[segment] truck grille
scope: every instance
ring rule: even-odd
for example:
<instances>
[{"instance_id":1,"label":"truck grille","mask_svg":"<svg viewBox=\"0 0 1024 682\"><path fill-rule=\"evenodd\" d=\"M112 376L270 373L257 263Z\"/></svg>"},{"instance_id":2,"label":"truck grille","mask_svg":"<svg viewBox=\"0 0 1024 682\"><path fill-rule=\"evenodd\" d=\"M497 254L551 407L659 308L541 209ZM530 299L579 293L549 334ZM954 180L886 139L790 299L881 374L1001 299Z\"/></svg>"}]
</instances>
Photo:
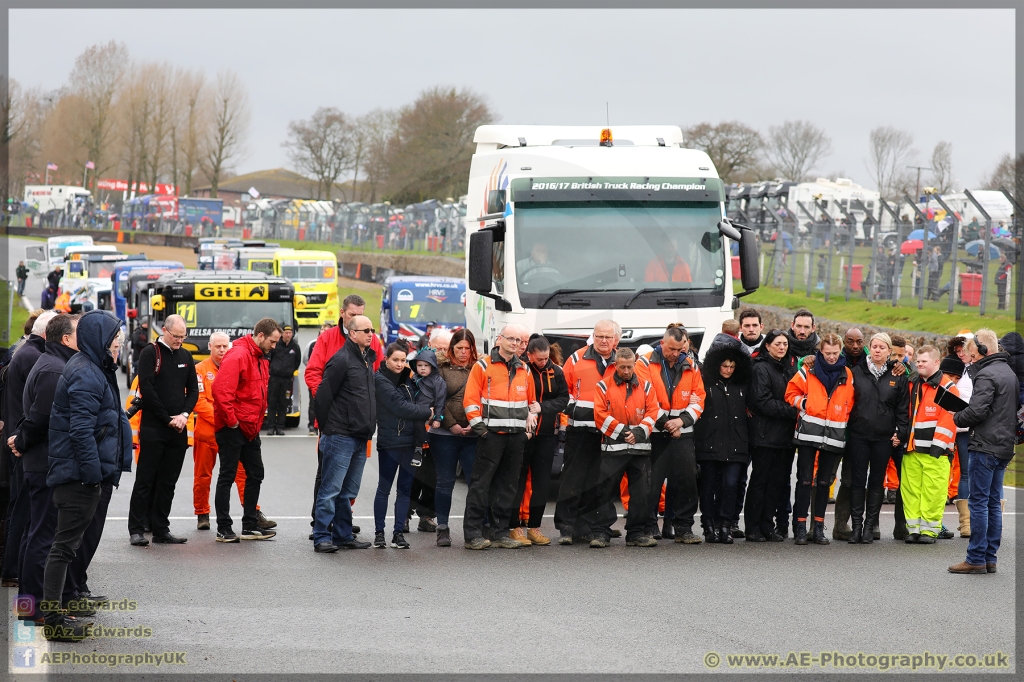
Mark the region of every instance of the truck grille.
<instances>
[{"instance_id":1,"label":"truck grille","mask_svg":"<svg viewBox=\"0 0 1024 682\"><path fill-rule=\"evenodd\" d=\"M302 295L306 296L305 297L307 305L324 305L327 301L327 293L307 293Z\"/></svg>"}]
</instances>

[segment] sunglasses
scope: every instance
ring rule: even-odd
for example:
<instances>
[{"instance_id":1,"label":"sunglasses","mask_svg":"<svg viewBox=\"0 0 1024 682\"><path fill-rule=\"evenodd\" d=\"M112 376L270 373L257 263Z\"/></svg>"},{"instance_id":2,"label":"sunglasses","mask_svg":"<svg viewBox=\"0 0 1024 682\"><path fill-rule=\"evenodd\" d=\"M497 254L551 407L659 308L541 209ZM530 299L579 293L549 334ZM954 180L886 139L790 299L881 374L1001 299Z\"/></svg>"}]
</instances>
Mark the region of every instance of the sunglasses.
<instances>
[{"instance_id":1,"label":"sunglasses","mask_svg":"<svg viewBox=\"0 0 1024 682\"><path fill-rule=\"evenodd\" d=\"M369 334L375 333L375 329L372 327L368 328L362 329L355 329L351 330L352 332L367 333L371 333Z\"/></svg>"}]
</instances>

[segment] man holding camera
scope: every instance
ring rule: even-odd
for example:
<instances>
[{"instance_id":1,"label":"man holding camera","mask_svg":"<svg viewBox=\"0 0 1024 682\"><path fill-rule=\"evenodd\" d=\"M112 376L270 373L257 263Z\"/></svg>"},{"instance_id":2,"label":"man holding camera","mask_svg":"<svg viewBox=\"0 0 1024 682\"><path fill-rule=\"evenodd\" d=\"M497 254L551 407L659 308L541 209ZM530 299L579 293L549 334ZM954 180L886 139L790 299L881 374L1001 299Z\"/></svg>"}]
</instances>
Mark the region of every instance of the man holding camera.
<instances>
[{"instance_id":1,"label":"man holding camera","mask_svg":"<svg viewBox=\"0 0 1024 682\"><path fill-rule=\"evenodd\" d=\"M140 353L138 369L139 387L142 399L142 415L137 475L131 498L128 524L131 544L137 546L149 545L144 533L147 516L152 510L153 543L182 544L188 540L170 534L168 519L176 483L180 474L188 444L187 423L198 397L198 385L194 361L190 352L181 347L188 331L184 320L180 315L169 315L164 322L163 335Z\"/></svg>"}]
</instances>

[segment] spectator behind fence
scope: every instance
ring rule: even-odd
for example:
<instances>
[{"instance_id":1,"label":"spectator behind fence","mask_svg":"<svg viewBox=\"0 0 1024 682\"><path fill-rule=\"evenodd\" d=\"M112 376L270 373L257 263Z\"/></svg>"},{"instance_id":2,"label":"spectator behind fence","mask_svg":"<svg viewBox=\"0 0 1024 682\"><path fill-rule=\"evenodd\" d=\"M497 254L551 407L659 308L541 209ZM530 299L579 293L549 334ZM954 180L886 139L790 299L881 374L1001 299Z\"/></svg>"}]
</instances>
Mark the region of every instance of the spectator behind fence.
<instances>
[{"instance_id":1,"label":"spectator behind fence","mask_svg":"<svg viewBox=\"0 0 1024 682\"><path fill-rule=\"evenodd\" d=\"M971 533L965 562L948 567L951 573L973 574L995 572L1002 531L1002 497L1004 472L1014 453L1016 414L1020 407L1020 384L1009 363L1009 354L999 351L996 334L991 329L981 329L968 344L981 356L973 380L973 393L968 407L954 414L954 425L972 427L970 443L970 470L969 474Z\"/></svg>"}]
</instances>

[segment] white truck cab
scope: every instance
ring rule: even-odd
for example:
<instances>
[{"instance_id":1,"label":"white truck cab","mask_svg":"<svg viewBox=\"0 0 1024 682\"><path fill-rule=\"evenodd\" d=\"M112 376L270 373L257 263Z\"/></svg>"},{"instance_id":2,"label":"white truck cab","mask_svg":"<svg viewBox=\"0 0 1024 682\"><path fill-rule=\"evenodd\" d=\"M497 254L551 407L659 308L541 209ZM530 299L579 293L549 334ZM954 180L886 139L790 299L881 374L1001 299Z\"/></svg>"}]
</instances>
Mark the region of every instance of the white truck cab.
<instances>
[{"instance_id":1,"label":"white truck cab","mask_svg":"<svg viewBox=\"0 0 1024 682\"><path fill-rule=\"evenodd\" d=\"M757 244L752 231L734 226L725 218L723 184L706 152L682 148L682 133L677 126L481 126L475 133L476 151L471 162L466 223L468 239L466 324L476 337L481 351L489 348L505 323L520 323L560 344L564 356L586 343L596 322L607 317L622 325L621 345L634 348L660 340L668 323L683 323L701 354L739 303L738 298L758 287ZM743 285L733 281L729 238L738 242Z\"/></svg>"}]
</instances>

